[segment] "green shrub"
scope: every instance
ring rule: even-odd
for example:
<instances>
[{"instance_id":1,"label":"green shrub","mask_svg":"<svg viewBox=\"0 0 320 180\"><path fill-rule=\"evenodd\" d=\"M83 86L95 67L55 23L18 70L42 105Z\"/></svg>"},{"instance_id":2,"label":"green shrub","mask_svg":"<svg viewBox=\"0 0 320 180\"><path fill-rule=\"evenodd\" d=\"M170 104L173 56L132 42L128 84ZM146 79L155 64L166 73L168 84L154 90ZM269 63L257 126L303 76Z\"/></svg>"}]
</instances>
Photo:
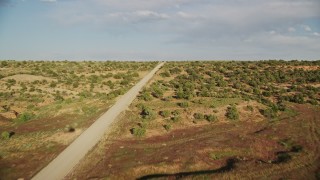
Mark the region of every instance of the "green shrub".
<instances>
[{"instance_id":1,"label":"green shrub","mask_svg":"<svg viewBox=\"0 0 320 180\"><path fill-rule=\"evenodd\" d=\"M25 112L21 114L20 114L17 119L18 122L26 122L34 118L35 115L33 113Z\"/></svg>"},{"instance_id":2,"label":"green shrub","mask_svg":"<svg viewBox=\"0 0 320 180\"><path fill-rule=\"evenodd\" d=\"M163 77L170 77L170 73L167 71L165 71L159 74Z\"/></svg>"},{"instance_id":3,"label":"green shrub","mask_svg":"<svg viewBox=\"0 0 320 180\"><path fill-rule=\"evenodd\" d=\"M216 105L214 104L212 104L208 107L212 108L216 108Z\"/></svg>"},{"instance_id":4,"label":"green shrub","mask_svg":"<svg viewBox=\"0 0 320 180\"><path fill-rule=\"evenodd\" d=\"M313 105L318 105L318 104L317 100L313 99L311 99L307 101L309 103Z\"/></svg>"},{"instance_id":5,"label":"green shrub","mask_svg":"<svg viewBox=\"0 0 320 180\"><path fill-rule=\"evenodd\" d=\"M173 122L177 122L181 120L181 117L178 115L174 116L171 118L172 123Z\"/></svg>"},{"instance_id":6,"label":"green shrub","mask_svg":"<svg viewBox=\"0 0 320 180\"><path fill-rule=\"evenodd\" d=\"M74 82L73 84L73 88L75 88L79 87L79 82Z\"/></svg>"},{"instance_id":7,"label":"green shrub","mask_svg":"<svg viewBox=\"0 0 320 180\"><path fill-rule=\"evenodd\" d=\"M180 115L180 111L178 110L174 110L174 112L173 110L171 114L175 116L176 116Z\"/></svg>"},{"instance_id":8,"label":"green shrub","mask_svg":"<svg viewBox=\"0 0 320 180\"><path fill-rule=\"evenodd\" d=\"M8 84L12 85L16 84L16 80L14 79L8 79L7 82Z\"/></svg>"},{"instance_id":9,"label":"green shrub","mask_svg":"<svg viewBox=\"0 0 320 180\"><path fill-rule=\"evenodd\" d=\"M301 152L303 150L303 146L299 145L296 145L292 146L292 147L290 151L293 152Z\"/></svg>"},{"instance_id":10,"label":"green shrub","mask_svg":"<svg viewBox=\"0 0 320 180\"><path fill-rule=\"evenodd\" d=\"M235 105L234 104L228 107L226 113L226 117L231 120L238 120L239 118L239 114L237 109Z\"/></svg>"},{"instance_id":11,"label":"green shrub","mask_svg":"<svg viewBox=\"0 0 320 180\"><path fill-rule=\"evenodd\" d=\"M204 115L201 113L194 113L194 115L193 115L195 119L201 120L199 119L204 119Z\"/></svg>"},{"instance_id":12,"label":"green shrub","mask_svg":"<svg viewBox=\"0 0 320 180\"><path fill-rule=\"evenodd\" d=\"M303 104L304 102L304 98L302 94L295 94L294 96L290 98L290 101L296 103Z\"/></svg>"},{"instance_id":13,"label":"green shrub","mask_svg":"<svg viewBox=\"0 0 320 180\"><path fill-rule=\"evenodd\" d=\"M188 90L178 89L178 92L177 90L176 95L177 99L185 99L189 100L193 98L193 94L192 91Z\"/></svg>"},{"instance_id":14,"label":"green shrub","mask_svg":"<svg viewBox=\"0 0 320 180\"><path fill-rule=\"evenodd\" d=\"M163 126L167 132L168 131L171 129L171 125L169 124L167 124Z\"/></svg>"},{"instance_id":15,"label":"green shrub","mask_svg":"<svg viewBox=\"0 0 320 180\"><path fill-rule=\"evenodd\" d=\"M286 152L282 152L282 153L277 154L277 160L274 161L274 163L278 164L279 163L283 163L287 162L292 159L291 155L290 154Z\"/></svg>"},{"instance_id":16,"label":"green shrub","mask_svg":"<svg viewBox=\"0 0 320 180\"><path fill-rule=\"evenodd\" d=\"M218 119L217 118L215 115L210 115L212 114L208 115L205 115L205 119L210 122L212 122Z\"/></svg>"},{"instance_id":17,"label":"green shrub","mask_svg":"<svg viewBox=\"0 0 320 180\"><path fill-rule=\"evenodd\" d=\"M170 111L166 110L162 111L161 110L159 114L163 117L166 118L170 116Z\"/></svg>"},{"instance_id":18,"label":"green shrub","mask_svg":"<svg viewBox=\"0 0 320 180\"><path fill-rule=\"evenodd\" d=\"M159 98L161 98L163 95L163 91L160 87L156 86L153 86L152 89L152 93L151 93L154 97Z\"/></svg>"},{"instance_id":19,"label":"green shrub","mask_svg":"<svg viewBox=\"0 0 320 180\"><path fill-rule=\"evenodd\" d=\"M248 110L252 112L253 112L254 109L253 106L249 105L246 106L247 110Z\"/></svg>"},{"instance_id":20,"label":"green shrub","mask_svg":"<svg viewBox=\"0 0 320 180\"><path fill-rule=\"evenodd\" d=\"M148 120L155 118L155 114L153 110L151 108L144 106L142 109L142 110L141 114L143 119L150 119Z\"/></svg>"},{"instance_id":21,"label":"green shrub","mask_svg":"<svg viewBox=\"0 0 320 180\"><path fill-rule=\"evenodd\" d=\"M141 97L140 95L141 99L143 99L144 101L148 101L152 100L152 96L151 96L150 92L146 91L144 91L141 93Z\"/></svg>"},{"instance_id":22,"label":"green shrub","mask_svg":"<svg viewBox=\"0 0 320 180\"><path fill-rule=\"evenodd\" d=\"M262 95L266 97L270 97L271 96L271 92L267 91L263 91Z\"/></svg>"},{"instance_id":23,"label":"green shrub","mask_svg":"<svg viewBox=\"0 0 320 180\"><path fill-rule=\"evenodd\" d=\"M86 105L81 108L82 112L88 116L95 114L98 110L99 109L95 106L89 105L91 106L88 105Z\"/></svg>"},{"instance_id":24,"label":"green shrub","mask_svg":"<svg viewBox=\"0 0 320 180\"><path fill-rule=\"evenodd\" d=\"M49 86L52 88L56 87L57 85L58 84L54 81L52 81Z\"/></svg>"},{"instance_id":25,"label":"green shrub","mask_svg":"<svg viewBox=\"0 0 320 180\"><path fill-rule=\"evenodd\" d=\"M145 135L146 131L145 127L136 127L132 129L132 134L137 137L141 137Z\"/></svg>"},{"instance_id":26,"label":"green shrub","mask_svg":"<svg viewBox=\"0 0 320 180\"><path fill-rule=\"evenodd\" d=\"M3 131L1 134L1 138L4 139L9 139L10 137L10 133L7 131Z\"/></svg>"},{"instance_id":27,"label":"green shrub","mask_svg":"<svg viewBox=\"0 0 320 180\"><path fill-rule=\"evenodd\" d=\"M121 81L120 84L124 86L129 84L131 82L129 80L125 79Z\"/></svg>"},{"instance_id":28,"label":"green shrub","mask_svg":"<svg viewBox=\"0 0 320 180\"><path fill-rule=\"evenodd\" d=\"M272 108L268 108L264 110L261 110L261 114L267 118L269 119L273 119L273 118L277 117L277 111Z\"/></svg>"},{"instance_id":29,"label":"green shrub","mask_svg":"<svg viewBox=\"0 0 320 180\"><path fill-rule=\"evenodd\" d=\"M185 108L189 107L189 106L188 102L181 102L177 104L179 105L177 106L183 107L181 108Z\"/></svg>"},{"instance_id":30,"label":"green shrub","mask_svg":"<svg viewBox=\"0 0 320 180\"><path fill-rule=\"evenodd\" d=\"M78 94L81 98L88 98L92 96L91 92L90 92L86 90L83 91Z\"/></svg>"}]
</instances>

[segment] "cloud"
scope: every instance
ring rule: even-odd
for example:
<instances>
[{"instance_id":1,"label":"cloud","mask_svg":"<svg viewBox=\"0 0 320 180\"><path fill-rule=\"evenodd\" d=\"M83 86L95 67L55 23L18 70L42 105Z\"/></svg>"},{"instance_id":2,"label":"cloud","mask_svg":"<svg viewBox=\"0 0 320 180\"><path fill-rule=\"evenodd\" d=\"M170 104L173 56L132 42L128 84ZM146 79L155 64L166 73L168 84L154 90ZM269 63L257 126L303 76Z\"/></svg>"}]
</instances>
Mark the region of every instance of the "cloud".
<instances>
[{"instance_id":1,"label":"cloud","mask_svg":"<svg viewBox=\"0 0 320 180\"><path fill-rule=\"evenodd\" d=\"M186 4L198 2L193 0L166 0L162 1L156 0L129 0L131 1L125 0L92 0L93 2L102 6L111 7L109 8L125 11L134 11L144 9L157 10L167 8L177 8L177 6L180 6Z\"/></svg>"},{"instance_id":2,"label":"cloud","mask_svg":"<svg viewBox=\"0 0 320 180\"><path fill-rule=\"evenodd\" d=\"M314 32L313 35L320 37L320 34L318 32Z\"/></svg>"},{"instance_id":3,"label":"cloud","mask_svg":"<svg viewBox=\"0 0 320 180\"><path fill-rule=\"evenodd\" d=\"M203 16L191 13L183 12L184 11L179 11L175 14L180 18L190 20L198 20L206 18L204 17Z\"/></svg>"},{"instance_id":4,"label":"cloud","mask_svg":"<svg viewBox=\"0 0 320 180\"><path fill-rule=\"evenodd\" d=\"M288 30L288 32L296 32L296 29L293 27L289 27Z\"/></svg>"},{"instance_id":5,"label":"cloud","mask_svg":"<svg viewBox=\"0 0 320 180\"><path fill-rule=\"evenodd\" d=\"M55 23L60 29L75 29L97 34L109 35L108 38L119 35L128 38L118 43L126 44L138 40L150 46L162 47L163 51L170 51L175 48L187 56L194 57L203 55L209 57L215 54L220 57L231 57L228 53L232 52L242 57L251 57L256 56L267 57L274 52L283 51L277 54L282 57L291 52L293 56L301 54L305 51L315 55L319 54L314 47L320 48L319 34L320 26L310 21L319 19L320 0L258 0L254 1L246 0L233 0L229 1L217 0L123 0L38 0L44 2L58 2L56 6L51 6L45 17L50 17L50 23ZM156 50L148 54L155 54ZM0 0L0 4L4 1L8 0Z\"/></svg>"},{"instance_id":6,"label":"cloud","mask_svg":"<svg viewBox=\"0 0 320 180\"><path fill-rule=\"evenodd\" d=\"M162 20L170 18L168 17L170 16L164 13L160 13L149 10L140 10L131 13L127 13L128 17L128 18L129 20L130 18L129 17L133 17L131 18L132 19L136 22L143 22L147 21Z\"/></svg>"},{"instance_id":7,"label":"cloud","mask_svg":"<svg viewBox=\"0 0 320 180\"><path fill-rule=\"evenodd\" d=\"M309 32L313 30L307 25L302 25L302 26L304 30Z\"/></svg>"},{"instance_id":8,"label":"cloud","mask_svg":"<svg viewBox=\"0 0 320 180\"><path fill-rule=\"evenodd\" d=\"M39 0L42 2L50 3L54 3L58 1L56 0Z\"/></svg>"}]
</instances>

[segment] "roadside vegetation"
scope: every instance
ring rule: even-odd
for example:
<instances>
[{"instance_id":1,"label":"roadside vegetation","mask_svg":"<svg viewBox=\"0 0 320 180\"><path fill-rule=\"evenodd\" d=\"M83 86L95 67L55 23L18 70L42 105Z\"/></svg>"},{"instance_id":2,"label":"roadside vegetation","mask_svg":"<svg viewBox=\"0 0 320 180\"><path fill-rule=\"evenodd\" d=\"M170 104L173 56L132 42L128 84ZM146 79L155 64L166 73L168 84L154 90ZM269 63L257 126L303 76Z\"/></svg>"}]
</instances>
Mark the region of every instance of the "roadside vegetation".
<instances>
[{"instance_id":1,"label":"roadside vegetation","mask_svg":"<svg viewBox=\"0 0 320 180\"><path fill-rule=\"evenodd\" d=\"M146 131L144 135L150 136L167 132L166 124L170 125L171 129L178 129L199 124L224 122L245 121L249 119L257 121L267 120L270 121L277 120L284 112L289 110L288 104L292 103L317 105L320 103L319 99L320 85L320 61L260 61L256 62L234 61L226 62L222 61L200 62L168 62L149 85L142 91L138 99L133 105L132 109L139 115L131 123L146 123ZM152 120L146 121L148 113L140 111L141 106L146 107L152 114ZM148 129L153 133L148 135Z\"/></svg>"},{"instance_id":2,"label":"roadside vegetation","mask_svg":"<svg viewBox=\"0 0 320 180\"><path fill-rule=\"evenodd\" d=\"M129 179L136 178L147 179L156 177L174 179L181 178L200 179L316 179L320 173L320 139L319 135L320 123L320 61L209 61L167 62L141 92L127 111L123 113L111 132L66 179ZM23 175L28 178L65 147L115 101L116 97L124 93L157 64L155 63L121 62L33 62L1 61L0 66L0 113L1 124L0 165L0 174L6 179L16 179ZM34 165L30 166L26 159Z\"/></svg>"},{"instance_id":3,"label":"roadside vegetation","mask_svg":"<svg viewBox=\"0 0 320 180\"><path fill-rule=\"evenodd\" d=\"M159 177L173 179L182 177L200 179L250 179L269 178L274 179L307 178L315 178L320 169L319 158L319 139L320 109L320 61L219 61L167 62L133 103L128 111L124 114L111 134L106 137L106 141L101 143L72 177L95 177L115 179L138 178L145 179ZM92 171L86 171L89 166ZM102 155L104 160L100 161Z\"/></svg>"},{"instance_id":4,"label":"roadside vegetation","mask_svg":"<svg viewBox=\"0 0 320 180\"><path fill-rule=\"evenodd\" d=\"M59 61L0 61L0 132L1 136L0 147L0 179L13 179L24 178L28 179L44 165L50 161L81 133L85 129L90 126L93 122L115 102L117 97L123 94L128 90L157 64L156 62L105 62L83 61L79 62Z\"/></svg>"}]
</instances>

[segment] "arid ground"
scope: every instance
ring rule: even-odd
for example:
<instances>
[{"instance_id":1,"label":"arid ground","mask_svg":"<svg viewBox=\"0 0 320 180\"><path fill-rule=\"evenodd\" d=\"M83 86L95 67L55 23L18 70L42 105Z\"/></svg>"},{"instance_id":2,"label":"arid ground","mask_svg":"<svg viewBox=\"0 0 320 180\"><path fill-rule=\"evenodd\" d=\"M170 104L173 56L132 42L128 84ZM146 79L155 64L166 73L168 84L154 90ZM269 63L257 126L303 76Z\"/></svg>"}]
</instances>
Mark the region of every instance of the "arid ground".
<instances>
[{"instance_id":1,"label":"arid ground","mask_svg":"<svg viewBox=\"0 0 320 180\"><path fill-rule=\"evenodd\" d=\"M123 94L154 67L158 63L120 62L71 62L63 61L59 62L41 61L0 61L0 131L1 135L0 148L0 179L16 179L21 178L30 179L37 172L52 160L99 117Z\"/></svg>"},{"instance_id":2,"label":"arid ground","mask_svg":"<svg viewBox=\"0 0 320 180\"><path fill-rule=\"evenodd\" d=\"M126 111L119 116L118 120L100 141L65 179L150 179L154 178L167 179L243 179L320 179L319 147L320 133L319 127L320 115L320 61L191 61L189 62L168 62L154 77ZM125 92L158 63L102 62L1 62L1 116L0 177L4 179L30 178L48 163L116 101L117 97Z\"/></svg>"},{"instance_id":3,"label":"arid ground","mask_svg":"<svg viewBox=\"0 0 320 180\"><path fill-rule=\"evenodd\" d=\"M320 172L319 154L320 136L319 125L320 121L319 94L319 62L289 62L268 61L264 62L168 62L149 84L127 111L123 114L111 133L106 134L105 138L99 143L66 179L177 179L181 178L190 179L251 179L315 179L319 178Z\"/></svg>"}]
</instances>

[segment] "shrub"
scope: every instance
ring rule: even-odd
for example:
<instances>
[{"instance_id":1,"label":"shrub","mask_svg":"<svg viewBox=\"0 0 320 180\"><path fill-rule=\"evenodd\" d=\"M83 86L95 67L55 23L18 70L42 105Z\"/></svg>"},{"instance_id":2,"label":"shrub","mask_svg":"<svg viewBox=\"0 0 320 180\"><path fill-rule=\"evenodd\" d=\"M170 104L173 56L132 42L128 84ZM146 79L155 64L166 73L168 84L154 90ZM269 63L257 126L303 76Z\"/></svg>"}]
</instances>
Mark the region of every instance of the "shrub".
<instances>
[{"instance_id":1,"label":"shrub","mask_svg":"<svg viewBox=\"0 0 320 180\"><path fill-rule=\"evenodd\" d=\"M92 96L91 92L85 90L81 92L77 95L80 96L82 98L88 98Z\"/></svg>"},{"instance_id":2,"label":"shrub","mask_svg":"<svg viewBox=\"0 0 320 180\"><path fill-rule=\"evenodd\" d=\"M152 95L157 98L161 98L163 95L163 91L160 87L156 86L155 86L153 87L152 88Z\"/></svg>"},{"instance_id":3,"label":"shrub","mask_svg":"<svg viewBox=\"0 0 320 180\"><path fill-rule=\"evenodd\" d=\"M303 149L304 148L300 145L294 145L293 147L292 145L291 152L301 152Z\"/></svg>"},{"instance_id":4,"label":"shrub","mask_svg":"<svg viewBox=\"0 0 320 180\"><path fill-rule=\"evenodd\" d=\"M86 105L81 108L81 109L84 114L88 116L95 114L97 111L97 107L95 106L88 106Z\"/></svg>"},{"instance_id":5,"label":"shrub","mask_svg":"<svg viewBox=\"0 0 320 180\"><path fill-rule=\"evenodd\" d=\"M163 126L167 132L168 131L171 129L171 125L169 124Z\"/></svg>"},{"instance_id":6,"label":"shrub","mask_svg":"<svg viewBox=\"0 0 320 180\"><path fill-rule=\"evenodd\" d=\"M167 71L165 71L159 74L163 77L170 77L170 73Z\"/></svg>"},{"instance_id":7,"label":"shrub","mask_svg":"<svg viewBox=\"0 0 320 180\"><path fill-rule=\"evenodd\" d=\"M228 107L226 113L226 117L231 120L238 120L239 118L239 114L237 109L235 105L234 104Z\"/></svg>"},{"instance_id":8,"label":"shrub","mask_svg":"<svg viewBox=\"0 0 320 180\"><path fill-rule=\"evenodd\" d=\"M175 116L171 118L172 122L176 122L180 121L181 117L178 115Z\"/></svg>"},{"instance_id":9,"label":"shrub","mask_svg":"<svg viewBox=\"0 0 320 180\"><path fill-rule=\"evenodd\" d=\"M49 86L52 88L56 87L57 85L57 83L53 81L52 81Z\"/></svg>"},{"instance_id":10,"label":"shrub","mask_svg":"<svg viewBox=\"0 0 320 180\"><path fill-rule=\"evenodd\" d=\"M194 113L194 115L193 115L195 119L200 119L198 120L203 119L204 119L204 115L201 113Z\"/></svg>"},{"instance_id":11,"label":"shrub","mask_svg":"<svg viewBox=\"0 0 320 180\"><path fill-rule=\"evenodd\" d=\"M73 84L73 88L75 88L79 87L79 82L74 82Z\"/></svg>"},{"instance_id":12,"label":"shrub","mask_svg":"<svg viewBox=\"0 0 320 180\"><path fill-rule=\"evenodd\" d=\"M307 101L309 103L313 105L318 105L318 104L317 100L313 99L311 99Z\"/></svg>"},{"instance_id":13,"label":"shrub","mask_svg":"<svg viewBox=\"0 0 320 180\"><path fill-rule=\"evenodd\" d=\"M253 106L249 105L247 105L246 109L247 107L247 111L248 110L252 112L253 112L254 109Z\"/></svg>"},{"instance_id":14,"label":"shrub","mask_svg":"<svg viewBox=\"0 0 320 180\"><path fill-rule=\"evenodd\" d=\"M291 155L286 152L282 152L277 154L277 158L274 162L274 163L279 164L279 163L283 163L287 162L292 159Z\"/></svg>"},{"instance_id":15,"label":"shrub","mask_svg":"<svg viewBox=\"0 0 320 180\"><path fill-rule=\"evenodd\" d=\"M176 92L176 97L179 99L185 99L189 100L193 98L193 94L192 91L188 90L177 89L179 90Z\"/></svg>"},{"instance_id":16,"label":"shrub","mask_svg":"<svg viewBox=\"0 0 320 180\"><path fill-rule=\"evenodd\" d=\"M21 114L20 114L17 120L19 121L17 122L26 122L34 118L34 114L33 113L25 112Z\"/></svg>"},{"instance_id":17,"label":"shrub","mask_svg":"<svg viewBox=\"0 0 320 180\"><path fill-rule=\"evenodd\" d=\"M172 110L172 115L176 116L180 115L180 111L178 110L174 110L173 112Z\"/></svg>"},{"instance_id":18,"label":"shrub","mask_svg":"<svg viewBox=\"0 0 320 180\"><path fill-rule=\"evenodd\" d=\"M155 117L155 113L154 112L151 108L145 106L141 108L143 109L142 110L141 114L143 119L153 119Z\"/></svg>"},{"instance_id":19,"label":"shrub","mask_svg":"<svg viewBox=\"0 0 320 180\"><path fill-rule=\"evenodd\" d=\"M217 109L213 109L213 111L214 113L218 113L218 110Z\"/></svg>"},{"instance_id":20,"label":"shrub","mask_svg":"<svg viewBox=\"0 0 320 180\"><path fill-rule=\"evenodd\" d=\"M266 97L270 97L271 96L271 92L267 91L265 91L261 94Z\"/></svg>"},{"instance_id":21,"label":"shrub","mask_svg":"<svg viewBox=\"0 0 320 180\"><path fill-rule=\"evenodd\" d=\"M179 74L181 71L181 69L177 67L173 68L169 70L171 74Z\"/></svg>"},{"instance_id":22,"label":"shrub","mask_svg":"<svg viewBox=\"0 0 320 180\"><path fill-rule=\"evenodd\" d=\"M159 114L163 117L166 118L170 116L170 111L166 110L162 111L161 110Z\"/></svg>"},{"instance_id":23,"label":"shrub","mask_svg":"<svg viewBox=\"0 0 320 180\"><path fill-rule=\"evenodd\" d=\"M136 127L132 129L132 133L134 136L141 137L145 135L146 131L145 127Z\"/></svg>"},{"instance_id":24,"label":"shrub","mask_svg":"<svg viewBox=\"0 0 320 180\"><path fill-rule=\"evenodd\" d=\"M62 95L61 97L61 95L57 93L57 94L54 95L54 100L57 101L63 101L64 99Z\"/></svg>"},{"instance_id":25,"label":"shrub","mask_svg":"<svg viewBox=\"0 0 320 180\"><path fill-rule=\"evenodd\" d=\"M215 102L214 104L212 104L208 107L212 108L216 108Z\"/></svg>"},{"instance_id":26,"label":"shrub","mask_svg":"<svg viewBox=\"0 0 320 180\"><path fill-rule=\"evenodd\" d=\"M10 133L7 131L3 131L1 134L1 138L4 139L9 139L10 137Z\"/></svg>"},{"instance_id":27,"label":"shrub","mask_svg":"<svg viewBox=\"0 0 320 180\"><path fill-rule=\"evenodd\" d=\"M212 114L208 115L205 115L205 119L210 122L212 122L216 120L218 118L214 115L210 115Z\"/></svg>"},{"instance_id":28,"label":"shrub","mask_svg":"<svg viewBox=\"0 0 320 180\"><path fill-rule=\"evenodd\" d=\"M141 97L141 99L145 100L143 101L148 101L152 100L152 98L151 94L147 91L143 91L140 97Z\"/></svg>"},{"instance_id":29,"label":"shrub","mask_svg":"<svg viewBox=\"0 0 320 180\"><path fill-rule=\"evenodd\" d=\"M185 108L189 107L189 106L188 102L182 102L178 103L179 106L183 108Z\"/></svg>"},{"instance_id":30,"label":"shrub","mask_svg":"<svg viewBox=\"0 0 320 180\"><path fill-rule=\"evenodd\" d=\"M304 98L302 94L295 94L294 96L290 98L291 103L292 102L301 104L304 103Z\"/></svg>"},{"instance_id":31,"label":"shrub","mask_svg":"<svg viewBox=\"0 0 320 180\"><path fill-rule=\"evenodd\" d=\"M129 80L125 79L126 80L123 80L119 83L122 85L128 85L129 84Z\"/></svg>"},{"instance_id":32,"label":"shrub","mask_svg":"<svg viewBox=\"0 0 320 180\"><path fill-rule=\"evenodd\" d=\"M14 79L8 79L7 82L8 84L12 85L16 84L16 80Z\"/></svg>"},{"instance_id":33,"label":"shrub","mask_svg":"<svg viewBox=\"0 0 320 180\"><path fill-rule=\"evenodd\" d=\"M268 108L264 110L261 110L261 114L267 118L269 119L273 119L273 118L277 117L277 111L276 111L272 108Z\"/></svg>"},{"instance_id":34,"label":"shrub","mask_svg":"<svg viewBox=\"0 0 320 180\"><path fill-rule=\"evenodd\" d=\"M65 131L68 132L74 132L75 130L75 128L69 125L68 124L65 128Z\"/></svg>"}]
</instances>

